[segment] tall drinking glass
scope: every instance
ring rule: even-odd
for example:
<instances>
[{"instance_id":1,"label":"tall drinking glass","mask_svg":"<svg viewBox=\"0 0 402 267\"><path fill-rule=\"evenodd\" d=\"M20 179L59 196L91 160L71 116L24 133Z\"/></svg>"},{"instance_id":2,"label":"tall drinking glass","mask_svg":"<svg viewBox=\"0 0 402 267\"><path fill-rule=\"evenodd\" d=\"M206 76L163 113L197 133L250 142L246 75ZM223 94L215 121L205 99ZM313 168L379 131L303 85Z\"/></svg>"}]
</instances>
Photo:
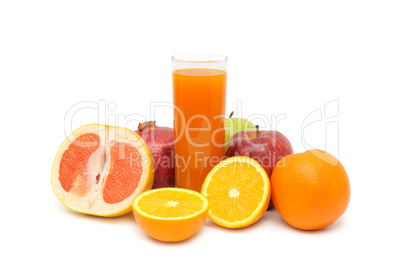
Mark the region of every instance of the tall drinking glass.
<instances>
[{"instance_id":1,"label":"tall drinking glass","mask_svg":"<svg viewBox=\"0 0 402 267\"><path fill-rule=\"evenodd\" d=\"M175 143L175 179L177 187L200 191L204 180L209 171L224 157L225 132L224 130L226 95L227 57L219 55L203 54L181 54L172 57L173 77L174 125Z\"/></svg>"}]
</instances>

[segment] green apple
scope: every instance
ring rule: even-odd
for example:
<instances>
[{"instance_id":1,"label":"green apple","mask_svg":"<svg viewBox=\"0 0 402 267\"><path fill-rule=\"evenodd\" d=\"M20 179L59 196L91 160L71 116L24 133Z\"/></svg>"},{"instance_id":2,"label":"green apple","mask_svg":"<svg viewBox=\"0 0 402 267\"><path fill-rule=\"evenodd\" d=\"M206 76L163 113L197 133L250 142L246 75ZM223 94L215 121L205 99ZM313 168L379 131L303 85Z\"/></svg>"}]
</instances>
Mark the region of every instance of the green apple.
<instances>
[{"instance_id":1,"label":"green apple","mask_svg":"<svg viewBox=\"0 0 402 267\"><path fill-rule=\"evenodd\" d=\"M256 129L253 123L245 119L241 118L232 118L234 112L231 112L229 118L225 120L225 147L232 136L238 132L243 131L255 131Z\"/></svg>"}]
</instances>

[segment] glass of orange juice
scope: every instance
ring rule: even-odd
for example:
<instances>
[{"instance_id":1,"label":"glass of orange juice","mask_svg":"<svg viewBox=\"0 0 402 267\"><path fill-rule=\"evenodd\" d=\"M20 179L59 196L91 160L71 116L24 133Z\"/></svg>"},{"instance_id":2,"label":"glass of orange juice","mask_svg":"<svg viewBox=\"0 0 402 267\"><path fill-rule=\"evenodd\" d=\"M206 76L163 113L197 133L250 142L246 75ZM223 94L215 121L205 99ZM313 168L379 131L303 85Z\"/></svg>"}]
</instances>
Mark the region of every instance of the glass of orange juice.
<instances>
[{"instance_id":1,"label":"glass of orange juice","mask_svg":"<svg viewBox=\"0 0 402 267\"><path fill-rule=\"evenodd\" d=\"M224 156L225 132L224 128L225 116L226 94L227 60L226 56L206 54L181 54L172 57L173 82L174 121L175 149L175 175L176 187L191 189L200 192L204 179L212 168L221 161Z\"/></svg>"}]
</instances>

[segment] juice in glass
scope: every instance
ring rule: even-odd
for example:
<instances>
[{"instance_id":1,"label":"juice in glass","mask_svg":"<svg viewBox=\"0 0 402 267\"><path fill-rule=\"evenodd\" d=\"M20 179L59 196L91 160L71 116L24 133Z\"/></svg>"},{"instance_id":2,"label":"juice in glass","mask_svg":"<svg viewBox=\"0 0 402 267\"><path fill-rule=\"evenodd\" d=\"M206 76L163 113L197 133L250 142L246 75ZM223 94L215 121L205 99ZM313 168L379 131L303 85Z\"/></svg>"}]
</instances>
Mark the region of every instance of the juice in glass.
<instances>
[{"instance_id":1,"label":"juice in glass","mask_svg":"<svg viewBox=\"0 0 402 267\"><path fill-rule=\"evenodd\" d=\"M226 89L226 56L223 69L221 65L217 65L221 69L211 68L201 68L205 66L197 61L196 68L188 68L174 69L173 74L173 98L175 107L174 116L175 150L175 175L176 185L181 188L185 188L200 191L204 180L209 171L223 158L225 150L224 146L225 142L225 133L224 129L225 113ZM208 61L207 67L211 66L211 62ZM184 64L187 66L193 64Z\"/></svg>"}]
</instances>

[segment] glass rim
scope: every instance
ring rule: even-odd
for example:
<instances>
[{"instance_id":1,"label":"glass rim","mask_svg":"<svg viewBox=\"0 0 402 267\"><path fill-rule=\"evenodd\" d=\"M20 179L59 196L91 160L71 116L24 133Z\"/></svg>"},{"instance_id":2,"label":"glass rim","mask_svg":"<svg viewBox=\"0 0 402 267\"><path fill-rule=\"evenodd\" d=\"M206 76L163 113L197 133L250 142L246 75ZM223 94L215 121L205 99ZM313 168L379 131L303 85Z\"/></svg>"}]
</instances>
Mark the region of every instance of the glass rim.
<instances>
[{"instance_id":1,"label":"glass rim","mask_svg":"<svg viewBox=\"0 0 402 267\"><path fill-rule=\"evenodd\" d=\"M200 53L181 53L183 54L178 54L171 57L172 61L175 61L189 63L220 63L227 62L228 58L227 56L219 55L220 54Z\"/></svg>"}]
</instances>

